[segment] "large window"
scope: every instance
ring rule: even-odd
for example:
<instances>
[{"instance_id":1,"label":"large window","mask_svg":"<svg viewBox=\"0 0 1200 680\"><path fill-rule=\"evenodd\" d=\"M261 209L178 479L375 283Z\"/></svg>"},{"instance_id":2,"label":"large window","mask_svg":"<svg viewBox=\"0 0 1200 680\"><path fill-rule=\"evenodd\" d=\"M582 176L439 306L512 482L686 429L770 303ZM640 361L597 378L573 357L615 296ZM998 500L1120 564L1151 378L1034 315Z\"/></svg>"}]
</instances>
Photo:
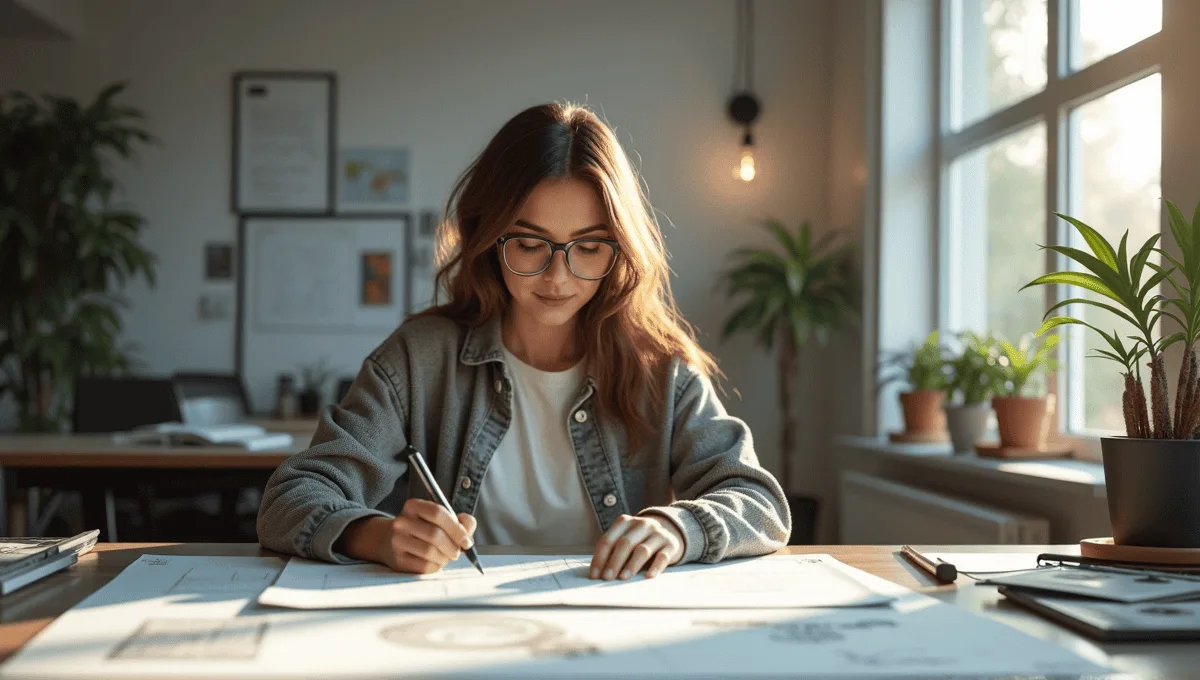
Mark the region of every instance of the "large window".
<instances>
[{"instance_id":1,"label":"large window","mask_svg":"<svg viewBox=\"0 0 1200 680\"><path fill-rule=\"evenodd\" d=\"M1056 210L1078 217L1115 242L1128 230L1130 243L1139 245L1161 229L1161 82L1156 38L1162 23L1161 0L943 0L942 209L943 324L949 329L991 330L1013 340L1036 330L1047 307L1067 295L1078 297L1081 291L1036 288L1018 292L1021 286L1049 269L1068 266L1037 246L1053 242L1087 248L1067 225L1052 215ZM1099 339L1073 328L1066 333L1062 368L1052 385L1060 399L1063 428L1078 434L1123 429L1118 371L1085 358ZM1100 310L1086 308L1069 311L1127 336L1116 318Z\"/></svg>"}]
</instances>

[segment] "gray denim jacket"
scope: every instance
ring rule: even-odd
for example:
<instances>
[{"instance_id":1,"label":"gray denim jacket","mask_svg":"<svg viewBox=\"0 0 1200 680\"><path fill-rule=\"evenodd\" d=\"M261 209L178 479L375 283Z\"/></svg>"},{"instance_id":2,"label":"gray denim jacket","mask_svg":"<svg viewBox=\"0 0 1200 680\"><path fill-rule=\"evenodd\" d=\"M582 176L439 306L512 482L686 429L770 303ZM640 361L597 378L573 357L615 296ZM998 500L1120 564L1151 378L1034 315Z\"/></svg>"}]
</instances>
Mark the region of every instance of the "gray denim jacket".
<instances>
[{"instance_id":1,"label":"gray denim jacket","mask_svg":"<svg viewBox=\"0 0 1200 680\"><path fill-rule=\"evenodd\" d=\"M499 318L472 329L444 317L428 316L408 320L366 359L343 403L325 409L310 448L289 458L272 475L264 492L257 525L260 543L271 550L335 562L352 561L334 551L334 543L352 521L372 515L395 516L409 497L427 497L419 483L395 455L410 443L423 453L456 512L473 513L487 465L512 419L512 391L508 368L503 359ZM790 512L778 480L760 466L745 422L727 414L711 383L676 358L666 385L668 403L658 437L631 458L622 424L601 417L593 398L595 379L589 375L567 422L585 486L603 531L622 514L655 512L672 520L687 540L683 561L716 562L725 558L768 554L785 544L790 531Z\"/></svg>"}]
</instances>

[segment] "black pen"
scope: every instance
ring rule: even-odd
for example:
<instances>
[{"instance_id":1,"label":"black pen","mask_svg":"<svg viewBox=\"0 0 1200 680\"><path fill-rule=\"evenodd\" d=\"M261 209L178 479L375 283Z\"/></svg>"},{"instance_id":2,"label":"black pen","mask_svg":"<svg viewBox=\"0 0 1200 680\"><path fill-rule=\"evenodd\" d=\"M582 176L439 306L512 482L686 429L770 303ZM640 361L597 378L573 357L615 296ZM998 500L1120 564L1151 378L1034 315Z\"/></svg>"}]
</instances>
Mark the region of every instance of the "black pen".
<instances>
[{"instance_id":1,"label":"black pen","mask_svg":"<svg viewBox=\"0 0 1200 680\"><path fill-rule=\"evenodd\" d=\"M409 444L400 454L406 456L410 464L414 468L432 499L446 509L452 517L456 517L454 510L444 495L420 452ZM477 568L480 573L484 575L484 571L480 563L473 543L472 546L463 550L470 562Z\"/></svg>"}]
</instances>

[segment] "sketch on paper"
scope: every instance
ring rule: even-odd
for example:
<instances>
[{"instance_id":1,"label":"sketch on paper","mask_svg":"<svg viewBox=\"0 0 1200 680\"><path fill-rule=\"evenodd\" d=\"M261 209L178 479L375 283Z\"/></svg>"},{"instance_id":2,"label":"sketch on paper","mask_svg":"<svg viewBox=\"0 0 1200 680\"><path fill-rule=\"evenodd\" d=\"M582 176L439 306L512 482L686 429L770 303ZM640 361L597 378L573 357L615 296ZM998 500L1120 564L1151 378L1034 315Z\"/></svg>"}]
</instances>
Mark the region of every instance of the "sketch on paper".
<instances>
[{"instance_id":1,"label":"sketch on paper","mask_svg":"<svg viewBox=\"0 0 1200 680\"><path fill-rule=\"evenodd\" d=\"M574 656L599 654L600 650L597 646L578 640L571 639L566 630L550 623L530 618L484 614L466 614L428 619L386 627L379 633L384 640L398 645L428 649L470 652L512 650L523 650L533 655Z\"/></svg>"},{"instance_id":2,"label":"sketch on paper","mask_svg":"<svg viewBox=\"0 0 1200 680\"><path fill-rule=\"evenodd\" d=\"M257 655L269 624L264 620L226 619L187 619L153 618L147 620L126 640L114 649L109 658L115 659L167 660L250 660Z\"/></svg>"}]
</instances>

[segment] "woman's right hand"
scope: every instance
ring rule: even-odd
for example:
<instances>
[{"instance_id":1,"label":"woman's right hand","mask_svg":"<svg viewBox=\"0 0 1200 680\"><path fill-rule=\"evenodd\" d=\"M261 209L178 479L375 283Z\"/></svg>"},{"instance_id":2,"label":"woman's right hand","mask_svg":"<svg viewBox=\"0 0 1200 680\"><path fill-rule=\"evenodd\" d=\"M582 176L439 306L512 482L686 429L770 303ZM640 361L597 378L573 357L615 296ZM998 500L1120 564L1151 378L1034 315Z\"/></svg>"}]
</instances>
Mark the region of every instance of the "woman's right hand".
<instances>
[{"instance_id":1,"label":"woman's right hand","mask_svg":"<svg viewBox=\"0 0 1200 680\"><path fill-rule=\"evenodd\" d=\"M461 513L456 517L437 503L416 498L407 500L400 514L394 518L374 517L350 524L344 532L345 553L351 556L384 564L399 572L426 574L435 573L448 563L458 558L461 551L473 546L473 534L478 523L470 514Z\"/></svg>"}]
</instances>

